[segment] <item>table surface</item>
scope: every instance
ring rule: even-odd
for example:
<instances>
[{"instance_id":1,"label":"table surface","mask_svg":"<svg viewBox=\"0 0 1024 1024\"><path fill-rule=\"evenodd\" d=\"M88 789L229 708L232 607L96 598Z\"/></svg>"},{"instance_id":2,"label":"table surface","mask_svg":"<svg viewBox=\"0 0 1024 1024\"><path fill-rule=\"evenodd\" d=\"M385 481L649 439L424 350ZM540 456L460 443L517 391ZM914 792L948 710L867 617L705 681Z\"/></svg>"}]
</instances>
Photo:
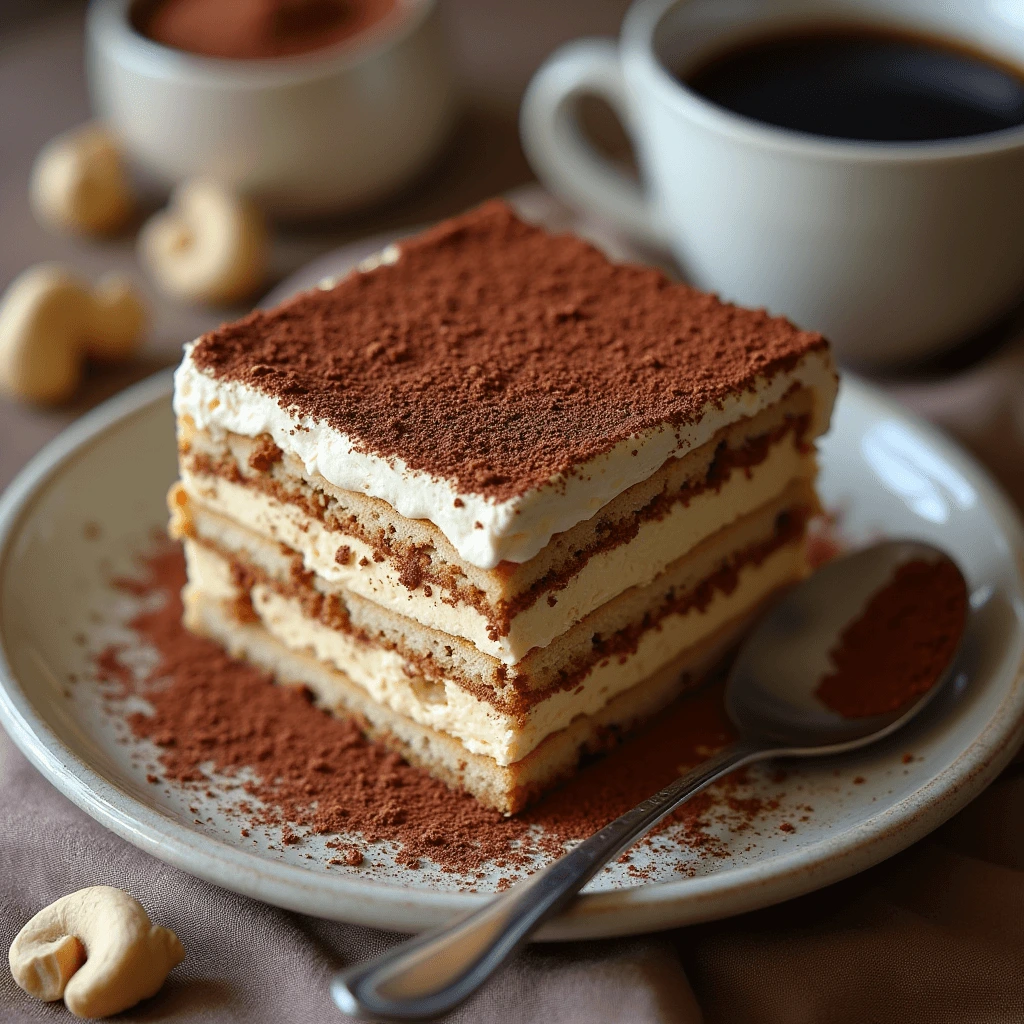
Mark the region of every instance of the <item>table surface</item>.
<instances>
[{"instance_id":1,"label":"table surface","mask_svg":"<svg viewBox=\"0 0 1024 1024\"><path fill-rule=\"evenodd\" d=\"M0 291L27 266L46 260L64 261L89 278L114 269L136 277L152 301L153 325L140 358L127 367L91 371L75 403L57 410L38 409L0 398L0 491L39 448L85 410L130 383L178 360L182 343L245 310L189 308L154 294L139 269L132 234L102 242L69 238L47 231L35 221L28 206L27 185L31 165L40 147L51 137L90 118L83 64L83 24L85 5L81 0L3 0L0 13ZM449 147L423 177L398 197L374 210L312 227L277 232L272 271L278 279L324 251L359 237L416 226L447 216L532 178L518 143L516 116L519 99L533 71L554 46L582 34L614 35L629 0L575 0L553 4L540 0L441 0L461 90L464 114Z\"/></svg>"}]
</instances>

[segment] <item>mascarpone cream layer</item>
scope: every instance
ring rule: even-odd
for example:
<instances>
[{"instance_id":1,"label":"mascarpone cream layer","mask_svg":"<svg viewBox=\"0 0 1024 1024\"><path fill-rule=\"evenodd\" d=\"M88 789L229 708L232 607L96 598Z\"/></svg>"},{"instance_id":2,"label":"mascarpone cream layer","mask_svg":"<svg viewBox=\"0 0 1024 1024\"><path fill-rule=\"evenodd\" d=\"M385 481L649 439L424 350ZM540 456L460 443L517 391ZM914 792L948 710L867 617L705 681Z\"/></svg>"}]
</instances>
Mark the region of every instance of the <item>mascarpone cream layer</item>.
<instances>
[{"instance_id":1,"label":"mascarpone cream layer","mask_svg":"<svg viewBox=\"0 0 1024 1024\"><path fill-rule=\"evenodd\" d=\"M578 715L593 715L618 695L635 686L734 619L738 621L774 591L798 577L805 570L802 542L778 549L760 564L741 568L737 585L729 595L718 591L703 611L694 608L668 617L641 636L636 650L623 659L615 657L596 664L575 688L556 691L530 709L524 724L453 683L430 683L411 675L406 663L397 653L361 643L304 615L299 602L260 585L252 588L252 605L267 632L292 651L306 652L343 672L376 701L413 721L457 738L469 752L488 756L504 767L522 759L551 734L565 727ZM206 598L233 600L239 595L228 562L208 549L186 541L189 579L184 601Z\"/></svg>"},{"instance_id":2,"label":"mascarpone cream layer","mask_svg":"<svg viewBox=\"0 0 1024 1024\"><path fill-rule=\"evenodd\" d=\"M659 469L671 457L679 457L708 441L720 429L742 418L752 416L781 399L795 384L811 388L816 392L815 418L809 437L825 431L837 385L828 352L810 352L791 369L760 379L754 389L728 396L720 405L708 404L697 423L677 427L665 425L624 441L572 472L504 502L481 495L460 492L453 481L408 467L401 459L386 459L358 448L358 441L324 422L284 409L277 399L238 381L222 381L197 366L192 359L193 344L188 346L175 376L174 408L178 416L190 416L198 429L255 437L265 433L284 451L300 458L308 473L318 473L336 486L382 499L407 518L429 520L437 526L468 563L488 570L504 560L521 563L535 556L553 536L592 516L612 499Z\"/></svg>"},{"instance_id":3,"label":"mascarpone cream layer","mask_svg":"<svg viewBox=\"0 0 1024 1024\"><path fill-rule=\"evenodd\" d=\"M677 503L662 518L642 521L634 539L593 555L564 588L540 595L537 601L514 617L507 635L492 639L487 618L474 606L447 602L441 588L409 590L389 562L374 562L372 548L358 539L332 531L294 505L281 502L253 488L218 477L183 475L182 482L198 506L195 512L200 533L230 549L233 538L217 536L217 524L202 514L204 507L300 553L305 566L322 578L424 625L470 641L478 650L513 665L535 647L544 647L597 608L633 586L646 586L669 565L713 534L779 496L794 479L811 477L815 468L814 455L802 455L788 437L772 447L764 461L747 472L737 468L720 488L697 493L687 504ZM339 565L334 556L343 542L353 553L347 564Z\"/></svg>"}]
</instances>

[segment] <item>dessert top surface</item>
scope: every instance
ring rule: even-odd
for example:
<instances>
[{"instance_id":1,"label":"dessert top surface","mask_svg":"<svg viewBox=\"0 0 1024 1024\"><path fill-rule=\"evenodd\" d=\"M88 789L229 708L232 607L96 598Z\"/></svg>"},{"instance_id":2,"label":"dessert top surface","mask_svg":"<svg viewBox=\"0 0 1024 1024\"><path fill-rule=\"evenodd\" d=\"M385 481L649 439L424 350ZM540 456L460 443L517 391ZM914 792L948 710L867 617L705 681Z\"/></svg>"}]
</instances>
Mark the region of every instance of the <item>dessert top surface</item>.
<instances>
[{"instance_id":1,"label":"dessert top surface","mask_svg":"<svg viewBox=\"0 0 1024 1024\"><path fill-rule=\"evenodd\" d=\"M706 407L793 366L807 353L827 347L821 335L799 330L786 320L731 306L645 267L612 264L594 247L572 236L553 236L518 219L504 202L494 201L401 244L398 262L348 276L331 289L307 292L270 311L259 311L202 337L191 352L195 366L219 380L242 383L278 401L283 408L344 432L357 449L451 481L459 491L502 502L568 474L626 439L663 425L684 426L700 419Z\"/></svg>"}]
</instances>

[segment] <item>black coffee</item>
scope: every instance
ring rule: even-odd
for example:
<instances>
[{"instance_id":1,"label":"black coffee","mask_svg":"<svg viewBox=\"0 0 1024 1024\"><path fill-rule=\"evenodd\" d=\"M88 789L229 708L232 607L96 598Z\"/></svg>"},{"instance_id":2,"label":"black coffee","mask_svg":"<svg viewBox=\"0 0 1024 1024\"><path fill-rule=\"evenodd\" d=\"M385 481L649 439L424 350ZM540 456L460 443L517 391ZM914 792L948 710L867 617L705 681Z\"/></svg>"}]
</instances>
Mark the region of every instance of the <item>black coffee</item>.
<instances>
[{"instance_id":1,"label":"black coffee","mask_svg":"<svg viewBox=\"0 0 1024 1024\"><path fill-rule=\"evenodd\" d=\"M979 53L942 40L870 29L824 29L755 40L720 54L681 78L685 84L715 103L750 118L795 131L843 139L894 142L917 142L974 136L1024 126L1024 73Z\"/></svg>"}]
</instances>

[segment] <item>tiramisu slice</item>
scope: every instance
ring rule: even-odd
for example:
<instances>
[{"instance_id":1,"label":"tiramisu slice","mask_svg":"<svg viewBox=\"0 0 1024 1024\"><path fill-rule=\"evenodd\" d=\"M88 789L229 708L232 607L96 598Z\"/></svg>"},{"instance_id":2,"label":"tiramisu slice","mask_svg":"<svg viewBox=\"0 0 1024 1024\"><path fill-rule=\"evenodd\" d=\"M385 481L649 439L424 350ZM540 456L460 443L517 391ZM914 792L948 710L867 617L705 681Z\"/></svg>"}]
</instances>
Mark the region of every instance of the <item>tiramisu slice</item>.
<instances>
[{"instance_id":1,"label":"tiramisu slice","mask_svg":"<svg viewBox=\"0 0 1024 1024\"><path fill-rule=\"evenodd\" d=\"M804 573L804 524L816 512L814 438L827 428L837 382L825 340L766 314L734 308L642 267L615 265L576 237L555 237L520 221L497 201L406 242L339 282L210 333L190 346L175 379L182 481L171 492L172 532L184 538L190 575L185 597L187 626L272 671L280 682L307 685L324 705L361 720L408 759L498 810L513 812L574 768L580 755L655 712L712 666L771 593Z\"/></svg>"}]
</instances>

